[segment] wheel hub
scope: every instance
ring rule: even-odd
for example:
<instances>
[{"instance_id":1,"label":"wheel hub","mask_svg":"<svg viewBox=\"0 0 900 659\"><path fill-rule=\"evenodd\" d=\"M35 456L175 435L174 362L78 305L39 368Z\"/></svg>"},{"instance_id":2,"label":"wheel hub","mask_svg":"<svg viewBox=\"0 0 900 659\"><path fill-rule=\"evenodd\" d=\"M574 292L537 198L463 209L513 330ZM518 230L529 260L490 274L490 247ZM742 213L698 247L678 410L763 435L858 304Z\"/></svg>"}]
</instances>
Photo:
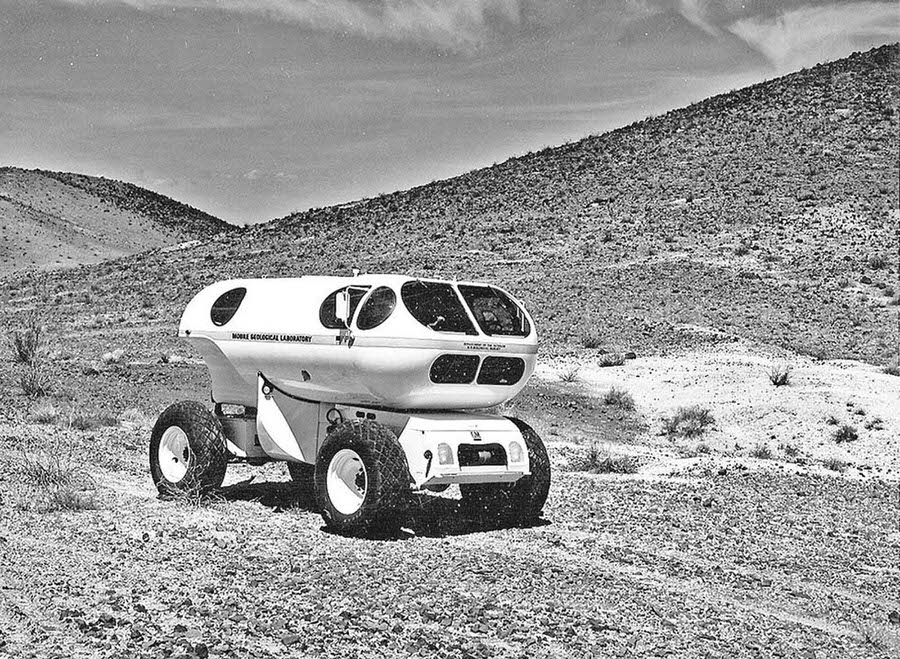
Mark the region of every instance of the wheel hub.
<instances>
[{"instance_id":1,"label":"wheel hub","mask_svg":"<svg viewBox=\"0 0 900 659\"><path fill-rule=\"evenodd\" d=\"M164 478L171 483L179 483L185 476L190 464L192 455L187 435L179 426L171 426L163 433L158 450L158 461L160 469Z\"/></svg>"},{"instance_id":2,"label":"wheel hub","mask_svg":"<svg viewBox=\"0 0 900 659\"><path fill-rule=\"evenodd\" d=\"M342 449L336 453L329 463L326 481L328 497L331 503L338 512L346 515L350 515L358 511L363 504L367 491L367 475L364 463L358 453L351 449Z\"/></svg>"}]
</instances>

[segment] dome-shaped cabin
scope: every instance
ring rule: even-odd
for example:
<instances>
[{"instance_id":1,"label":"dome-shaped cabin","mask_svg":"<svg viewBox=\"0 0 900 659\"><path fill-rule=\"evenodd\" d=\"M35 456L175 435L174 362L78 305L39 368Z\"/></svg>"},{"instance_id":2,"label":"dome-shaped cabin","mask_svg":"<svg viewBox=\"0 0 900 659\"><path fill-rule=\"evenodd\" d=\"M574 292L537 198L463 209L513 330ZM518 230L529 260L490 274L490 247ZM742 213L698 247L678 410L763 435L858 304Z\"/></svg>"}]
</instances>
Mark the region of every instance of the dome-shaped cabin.
<instances>
[{"instance_id":1,"label":"dome-shaped cabin","mask_svg":"<svg viewBox=\"0 0 900 659\"><path fill-rule=\"evenodd\" d=\"M400 409L449 409L490 407L512 398L523 388L534 369L537 350L535 326L522 304L502 289L488 284L411 278L397 275L366 275L351 277L310 276L278 279L243 279L218 282L201 291L189 303L181 319L179 334L198 348L211 374L214 401L254 407L257 400L257 379L260 374L286 394L310 401L345 403Z\"/></svg>"}]
</instances>

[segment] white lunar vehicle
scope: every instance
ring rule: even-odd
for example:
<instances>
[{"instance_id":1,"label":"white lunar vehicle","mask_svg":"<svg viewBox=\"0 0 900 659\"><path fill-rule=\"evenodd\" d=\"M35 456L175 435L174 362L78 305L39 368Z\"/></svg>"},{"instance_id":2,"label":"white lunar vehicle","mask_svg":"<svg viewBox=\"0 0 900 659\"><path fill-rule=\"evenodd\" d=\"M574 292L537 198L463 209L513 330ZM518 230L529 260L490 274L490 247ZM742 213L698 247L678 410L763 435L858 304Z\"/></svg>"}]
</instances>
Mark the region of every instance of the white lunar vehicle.
<instances>
[{"instance_id":1,"label":"white lunar vehicle","mask_svg":"<svg viewBox=\"0 0 900 659\"><path fill-rule=\"evenodd\" d=\"M292 479L309 491L328 526L351 535L400 524L400 509L411 490L441 490L458 483L465 505L522 524L538 518L548 494L551 467L541 438L523 421L492 414L464 411L495 406L514 397L524 387L536 364L537 340L533 322L521 304L502 289L486 284L419 279L396 275L367 275L350 277L309 276L286 279L247 279L218 282L202 290L186 306L178 332L201 353L211 375L214 414L197 402L178 402L162 412L151 433L150 463L153 480L163 495L196 488L207 491L221 486L229 459L258 464L273 460L287 461Z\"/></svg>"}]
</instances>

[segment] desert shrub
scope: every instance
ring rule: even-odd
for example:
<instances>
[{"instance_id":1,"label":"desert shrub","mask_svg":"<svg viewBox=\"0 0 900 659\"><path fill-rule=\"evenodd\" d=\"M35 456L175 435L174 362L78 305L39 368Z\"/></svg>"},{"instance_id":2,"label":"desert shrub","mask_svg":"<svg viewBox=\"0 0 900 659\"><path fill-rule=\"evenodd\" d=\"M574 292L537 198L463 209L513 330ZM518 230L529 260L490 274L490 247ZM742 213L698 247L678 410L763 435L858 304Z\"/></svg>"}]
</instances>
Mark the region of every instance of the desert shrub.
<instances>
[{"instance_id":1,"label":"desert shrub","mask_svg":"<svg viewBox=\"0 0 900 659\"><path fill-rule=\"evenodd\" d=\"M102 354L100 359L103 364L118 364L122 362L124 358L125 352L123 349L120 348L113 351L104 353Z\"/></svg>"},{"instance_id":2,"label":"desert shrub","mask_svg":"<svg viewBox=\"0 0 900 659\"><path fill-rule=\"evenodd\" d=\"M769 372L769 378L773 385L777 387L788 385L790 382L790 373L791 369L789 365L785 364L778 364L772 366Z\"/></svg>"},{"instance_id":3,"label":"desert shrub","mask_svg":"<svg viewBox=\"0 0 900 659\"><path fill-rule=\"evenodd\" d=\"M217 491L204 488L197 482L193 482L179 489L171 488L163 495L165 499L186 507L195 508L207 507L214 504L224 503L226 500Z\"/></svg>"},{"instance_id":4,"label":"desert shrub","mask_svg":"<svg viewBox=\"0 0 900 659\"><path fill-rule=\"evenodd\" d=\"M883 373L890 375L896 376L900 376L900 363L894 363L886 365L881 369Z\"/></svg>"},{"instance_id":5,"label":"desert shrub","mask_svg":"<svg viewBox=\"0 0 900 659\"><path fill-rule=\"evenodd\" d=\"M47 495L45 504L43 508L45 512L90 510L94 510L98 507L95 499L93 493L80 491L68 486L52 488Z\"/></svg>"},{"instance_id":6,"label":"desert shrub","mask_svg":"<svg viewBox=\"0 0 900 659\"><path fill-rule=\"evenodd\" d=\"M603 354L598 357L597 362L598 366L602 367L619 366L625 364L625 357L623 353L612 352Z\"/></svg>"},{"instance_id":7,"label":"desert shrub","mask_svg":"<svg viewBox=\"0 0 900 659\"><path fill-rule=\"evenodd\" d=\"M579 374L580 370L578 366L572 366L558 373L561 380L569 383L577 381Z\"/></svg>"},{"instance_id":8,"label":"desert shrub","mask_svg":"<svg viewBox=\"0 0 900 659\"><path fill-rule=\"evenodd\" d=\"M831 457L832 458L827 458L822 461L823 466L832 471L842 473L847 469L847 464L843 461L837 458Z\"/></svg>"},{"instance_id":9,"label":"desert shrub","mask_svg":"<svg viewBox=\"0 0 900 659\"><path fill-rule=\"evenodd\" d=\"M639 466L637 459L632 456L623 455L619 456L613 456L607 452L601 451L596 444L592 444L589 448L587 453L579 466L578 470L597 474L602 473L609 473L628 474L637 473Z\"/></svg>"},{"instance_id":10,"label":"desert shrub","mask_svg":"<svg viewBox=\"0 0 900 659\"><path fill-rule=\"evenodd\" d=\"M29 419L33 422L43 424L50 424L55 423L59 416L59 411L50 401L41 401L32 407Z\"/></svg>"},{"instance_id":11,"label":"desert shrub","mask_svg":"<svg viewBox=\"0 0 900 659\"><path fill-rule=\"evenodd\" d=\"M733 251L736 256L742 256L747 254L753 246L751 242L750 242L745 239L741 239Z\"/></svg>"},{"instance_id":12,"label":"desert shrub","mask_svg":"<svg viewBox=\"0 0 900 659\"><path fill-rule=\"evenodd\" d=\"M767 444L763 443L759 443L752 449L750 453L753 458L768 460L772 458L772 452L770 448Z\"/></svg>"},{"instance_id":13,"label":"desert shrub","mask_svg":"<svg viewBox=\"0 0 900 659\"><path fill-rule=\"evenodd\" d=\"M855 427L848 424L843 424L837 429L833 435L833 438L836 443L842 443L856 441L858 438L858 433Z\"/></svg>"},{"instance_id":14,"label":"desert shrub","mask_svg":"<svg viewBox=\"0 0 900 659\"><path fill-rule=\"evenodd\" d=\"M68 419L68 426L75 429L83 431L92 430L101 427L106 427L118 425L118 421L115 417L105 413L95 413L73 412Z\"/></svg>"},{"instance_id":15,"label":"desert shrub","mask_svg":"<svg viewBox=\"0 0 900 659\"><path fill-rule=\"evenodd\" d=\"M699 442L695 448L695 454L699 455L704 454L709 454L713 451L710 446L704 442Z\"/></svg>"},{"instance_id":16,"label":"desert shrub","mask_svg":"<svg viewBox=\"0 0 900 659\"><path fill-rule=\"evenodd\" d=\"M663 420L663 428L665 433L671 437L681 436L686 437L697 437L703 433L706 427L714 423L714 418L709 409L698 405L678 408L673 416Z\"/></svg>"},{"instance_id":17,"label":"desert shrub","mask_svg":"<svg viewBox=\"0 0 900 659\"><path fill-rule=\"evenodd\" d=\"M600 335L596 333L592 332L586 332L582 337L582 346L586 348L592 349L596 349L602 346L602 339Z\"/></svg>"},{"instance_id":18,"label":"desert shrub","mask_svg":"<svg viewBox=\"0 0 900 659\"><path fill-rule=\"evenodd\" d=\"M890 262L890 260L888 256L882 253L876 253L878 254L873 254L868 257L867 262L868 267L874 270L879 270L887 267Z\"/></svg>"},{"instance_id":19,"label":"desert shrub","mask_svg":"<svg viewBox=\"0 0 900 659\"><path fill-rule=\"evenodd\" d=\"M144 427L148 428L153 425L153 421L147 415L137 408L128 408L121 413L118 417L118 421L123 424L132 425L138 427Z\"/></svg>"},{"instance_id":20,"label":"desert shrub","mask_svg":"<svg viewBox=\"0 0 900 659\"><path fill-rule=\"evenodd\" d=\"M613 386L605 393L602 399L604 404L613 406L625 410L630 411L635 409L635 403L633 397L626 391Z\"/></svg>"},{"instance_id":21,"label":"desert shrub","mask_svg":"<svg viewBox=\"0 0 900 659\"><path fill-rule=\"evenodd\" d=\"M838 425L839 421L839 420L834 414L830 414L825 420L826 424L831 425Z\"/></svg>"},{"instance_id":22,"label":"desert shrub","mask_svg":"<svg viewBox=\"0 0 900 659\"><path fill-rule=\"evenodd\" d=\"M80 468L72 458L71 448L66 448L59 443L46 449L32 453L22 449L20 462L21 472L26 483L31 485L43 487L72 485L80 474Z\"/></svg>"},{"instance_id":23,"label":"desert shrub","mask_svg":"<svg viewBox=\"0 0 900 659\"><path fill-rule=\"evenodd\" d=\"M36 313L31 313L26 316L23 328L10 333L10 341L12 347L14 362L32 366L38 362L43 344L43 328Z\"/></svg>"},{"instance_id":24,"label":"desert shrub","mask_svg":"<svg viewBox=\"0 0 900 659\"><path fill-rule=\"evenodd\" d=\"M49 394L51 387L51 382L49 377L44 370L42 366L36 363L33 363L26 366L19 378L19 384L24 393L31 398L39 398Z\"/></svg>"},{"instance_id":25,"label":"desert shrub","mask_svg":"<svg viewBox=\"0 0 900 659\"><path fill-rule=\"evenodd\" d=\"M868 430L879 430L883 429L883 420L879 417L872 417L865 422L864 427Z\"/></svg>"},{"instance_id":26,"label":"desert shrub","mask_svg":"<svg viewBox=\"0 0 900 659\"><path fill-rule=\"evenodd\" d=\"M791 444L784 443L780 445L780 448L785 455L790 458L795 458L800 454L800 450L798 446Z\"/></svg>"}]
</instances>

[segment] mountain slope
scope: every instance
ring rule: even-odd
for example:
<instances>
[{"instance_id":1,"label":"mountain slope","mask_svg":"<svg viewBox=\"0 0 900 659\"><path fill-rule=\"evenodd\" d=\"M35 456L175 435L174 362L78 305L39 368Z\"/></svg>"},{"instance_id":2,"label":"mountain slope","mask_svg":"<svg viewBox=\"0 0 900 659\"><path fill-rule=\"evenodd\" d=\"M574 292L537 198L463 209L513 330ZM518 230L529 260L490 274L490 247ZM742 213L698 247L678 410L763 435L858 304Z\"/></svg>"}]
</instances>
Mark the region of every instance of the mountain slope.
<instances>
[{"instance_id":1,"label":"mountain slope","mask_svg":"<svg viewBox=\"0 0 900 659\"><path fill-rule=\"evenodd\" d=\"M207 237L230 228L226 223L198 210L129 183L76 174L0 167L0 272L8 272L25 267L55 267L96 262L137 252L154 247Z\"/></svg>"},{"instance_id":2,"label":"mountain slope","mask_svg":"<svg viewBox=\"0 0 900 659\"><path fill-rule=\"evenodd\" d=\"M888 361L896 355L898 340L897 252L898 45L891 45L743 89L582 141L518 158L456 178L368 200L297 214L183 250L147 253L75 272L40 275L0 287L0 295L20 310L34 304L34 295L50 300L66 291L97 289L77 311L94 322L99 305L110 318L135 318L138 309L152 304L167 329L176 323L185 302L206 283L230 276L295 276L306 273L349 273L351 268L494 281L523 298L536 318L545 351L566 352L592 345L648 351L743 337L822 356Z\"/></svg>"}]
</instances>

